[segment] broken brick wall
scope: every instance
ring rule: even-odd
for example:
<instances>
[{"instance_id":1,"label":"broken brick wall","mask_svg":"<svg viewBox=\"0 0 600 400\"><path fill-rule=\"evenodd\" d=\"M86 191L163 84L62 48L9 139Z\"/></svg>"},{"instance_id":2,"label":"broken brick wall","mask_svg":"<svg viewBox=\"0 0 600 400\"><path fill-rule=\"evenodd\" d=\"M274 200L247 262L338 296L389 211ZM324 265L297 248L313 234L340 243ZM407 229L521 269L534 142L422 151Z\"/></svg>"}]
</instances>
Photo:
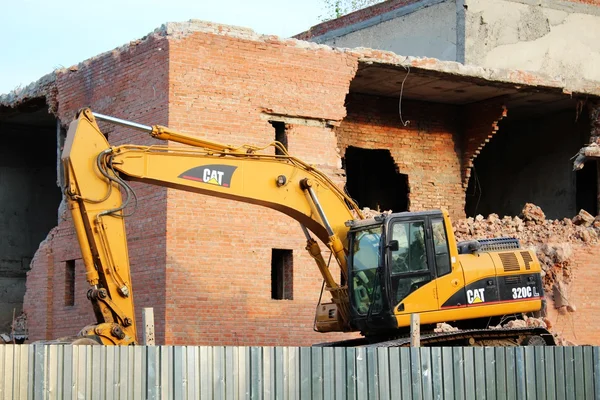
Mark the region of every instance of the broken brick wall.
<instances>
[{"instance_id":1,"label":"broken brick wall","mask_svg":"<svg viewBox=\"0 0 600 400\"><path fill-rule=\"evenodd\" d=\"M464 217L464 191L461 184L461 134L457 106L404 100L402 106L402 119L410 122L404 127L399 115L398 99L364 95L350 94L347 100L348 115L336 130L340 149L343 156L348 145L366 149L389 149L400 173L408 175L409 195L409 210L414 211L443 207L447 208L454 218Z\"/></svg>"},{"instance_id":2,"label":"broken brick wall","mask_svg":"<svg viewBox=\"0 0 600 400\"><path fill-rule=\"evenodd\" d=\"M502 98L479 102L475 102L467 105L462 109L464 130L463 141L463 163L464 167L462 172L463 176L463 186L466 190L475 160L479 155L484 147L491 141L499 129L499 122L507 116L507 109Z\"/></svg>"},{"instance_id":3,"label":"broken brick wall","mask_svg":"<svg viewBox=\"0 0 600 400\"><path fill-rule=\"evenodd\" d=\"M305 240L298 222L278 212L259 206L169 189L167 211L166 342L170 344L227 345L309 345L316 342L343 338L339 335L314 333L312 327L322 279L314 262L304 249ZM293 41L244 36L245 30L235 30L229 35L213 33L209 31L188 32L170 38L170 89L169 124L172 128L201 135L207 139L234 145L250 144L263 146L275 140L275 130L268 120L283 120L286 125L288 148L291 154L330 173L334 179L341 183L341 163L333 130L324 121L340 121L345 115L344 100L357 66L357 60L341 52ZM293 300L276 300L271 298L271 249L293 250Z\"/></svg>"},{"instance_id":4,"label":"broken brick wall","mask_svg":"<svg viewBox=\"0 0 600 400\"><path fill-rule=\"evenodd\" d=\"M569 284L565 286L565 291L563 295L567 299L568 303L576 307L576 312L559 313L554 307L554 303L550 300L547 307L548 317L552 324L552 331L561 335L572 342L579 345L600 345L600 338L597 334L600 330L600 300L596 288L600 287L600 269L599 265L600 255L600 244L575 245L572 247L571 266L572 275ZM546 293L547 298L551 299L553 293Z\"/></svg>"},{"instance_id":5,"label":"broken brick wall","mask_svg":"<svg viewBox=\"0 0 600 400\"><path fill-rule=\"evenodd\" d=\"M90 106L94 111L143 123L167 125L168 42L155 34L142 41L132 42L127 46L99 56L69 69L57 72L55 99L49 99L58 104L58 119L68 125L79 108ZM31 265L31 270L28 274L24 308L28 316L30 340L47 339L76 334L84 326L95 322L93 311L85 295L88 289L79 248L69 216L63 207L62 220L41 245ZM140 332L142 307L155 307L156 335L159 343L164 342L164 319L165 305L164 286L166 203L166 189L133 184L142 206L134 216L127 219L127 230L132 274L135 290L136 315ZM129 143L151 144L157 141L148 138L146 134L101 123L100 128L107 133L112 144ZM66 262L70 260L75 260L75 301L73 306L65 305Z\"/></svg>"}]
</instances>

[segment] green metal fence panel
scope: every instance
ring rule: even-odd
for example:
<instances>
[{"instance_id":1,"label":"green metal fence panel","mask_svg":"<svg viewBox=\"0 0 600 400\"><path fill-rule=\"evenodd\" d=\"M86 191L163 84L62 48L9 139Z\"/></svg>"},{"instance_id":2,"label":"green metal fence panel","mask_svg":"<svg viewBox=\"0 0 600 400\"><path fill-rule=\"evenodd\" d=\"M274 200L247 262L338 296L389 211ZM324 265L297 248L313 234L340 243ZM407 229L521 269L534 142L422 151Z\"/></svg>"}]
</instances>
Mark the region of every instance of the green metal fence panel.
<instances>
[{"instance_id":1,"label":"green metal fence panel","mask_svg":"<svg viewBox=\"0 0 600 400\"><path fill-rule=\"evenodd\" d=\"M164 346L107 347L99 346L0 345L0 400L92 399L111 400L138 399L276 399L293 400L316 399L375 399L379 400L412 399L496 399L500 400L519 399L600 399L600 347L572 347L402 348L332 348Z\"/></svg>"}]
</instances>

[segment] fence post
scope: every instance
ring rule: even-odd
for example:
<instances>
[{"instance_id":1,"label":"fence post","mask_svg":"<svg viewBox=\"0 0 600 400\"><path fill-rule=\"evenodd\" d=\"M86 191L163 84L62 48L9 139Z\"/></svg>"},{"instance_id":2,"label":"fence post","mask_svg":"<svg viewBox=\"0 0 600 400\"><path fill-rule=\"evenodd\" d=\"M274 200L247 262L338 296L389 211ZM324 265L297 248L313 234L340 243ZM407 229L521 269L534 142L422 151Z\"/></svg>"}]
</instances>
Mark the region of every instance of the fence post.
<instances>
[{"instance_id":1,"label":"fence post","mask_svg":"<svg viewBox=\"0 0 600 400\"><path fill-rule=\"evenodd\" d=\"M153 308L143 308L142 321L144 327L143 332L143 345L155 345L154 322L154 317Z\"/></svg>"},{"instance_id":2,"label":"fence post","mask_svg":"<svg viewBox=\"0 0 600 400\"><path fill-rule=\"evenodd\" d=\"M411 347L420 347L420 318L419 314L413 313L411 316L410 322L411 322L410 328L411 340Z\"/></svg>"}]
</instances>

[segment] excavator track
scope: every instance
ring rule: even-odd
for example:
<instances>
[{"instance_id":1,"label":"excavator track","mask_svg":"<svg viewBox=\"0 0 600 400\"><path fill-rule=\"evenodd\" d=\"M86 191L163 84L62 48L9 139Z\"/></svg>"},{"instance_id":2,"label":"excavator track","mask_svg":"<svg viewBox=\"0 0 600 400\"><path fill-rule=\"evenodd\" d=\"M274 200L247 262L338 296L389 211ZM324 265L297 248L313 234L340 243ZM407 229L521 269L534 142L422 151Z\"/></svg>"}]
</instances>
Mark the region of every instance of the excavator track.
<instances>
[{"instance_id":1,"label":"excavator track","mask_svg":"<svg viewBox=\"0 0 600 400\"><path fill-rule=\"evenodd\" d=\"M543 328L511 328L509 329L475 329L436 333L426 333L421 335L420 345L425 347L430 346L507 346L540 345L553 346L556 344L553 336L550 332ZM411 341L409 335L395 339L376 342L372 342L366 338L354 339L343 341L319 344L314 346L323 347L410 347Z\"/></svg>"}]
</instances>

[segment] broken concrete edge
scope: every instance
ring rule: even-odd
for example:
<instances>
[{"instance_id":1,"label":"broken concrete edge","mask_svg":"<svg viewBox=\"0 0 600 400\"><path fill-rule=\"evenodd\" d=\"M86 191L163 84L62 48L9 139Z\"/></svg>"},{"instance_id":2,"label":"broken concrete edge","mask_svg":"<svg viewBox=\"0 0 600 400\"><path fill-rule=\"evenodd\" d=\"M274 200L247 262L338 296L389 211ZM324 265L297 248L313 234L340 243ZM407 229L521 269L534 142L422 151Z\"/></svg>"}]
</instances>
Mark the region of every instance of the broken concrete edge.
<instances>
[{"instance_id":1,"label":"broken concrete edge","mask_svg":"<svg viewBox=\"0 0 600 400\"><path fill-rule=\"evenodd\" d=\"M332 20L326 21L311 28L292 37L303 40L309 40L320 43L358 31L398 18L402 17L432 6L447 2L449 0L407 0L409 1L381 2L373 5L353 12Z\"/></svg>"},{"instance_id":2,"label":"broken concrete edge","mask_svg":"<svg viewBox=\"0 0 600 400\"><path fill-rule=\"evenodd\" d=\"M252 41L277 44L285 44L300 48L331 51L349 55L357 58L359 63L368 64L377 64L406 69L407 65L413 68L425 71L438 73L442 76L451 76L468 78L485 84L498 83L518 89L525 87L534 87L538 90L544 89L569 95L583 95L600 96L600 86L596 81L578 80L574 82L567 81L559 77L555 78L539 73L521 70L487 68L471 65L466 65L452 61L444 61L433 58L405 56L388 51L360 47L356 48L339 48L292 38L284 39L274 35L261 35L249 28L240 27L198 20L191 20L187 22L172 22L162 25L155 33L180 39L194 33L206 33L227 36Z\"/></svg>"},{"instance_id":3,"label":"broken concrete edge","mask_svg":"<svg viewBox=\"0 0 600 400\"><path fill-rule=\"evenodd\" d=\"M413 13L427 7L446 2L449 0L407 0L385 1L360 9L337 18L324 21L292 37L303 40L311 40L317 42L322 42L334 38L339 37L397 18ZM564 12L594 15L600 15L600 6L591 4L587 4L578 0L506 0L513 2L536 7L540 6L551 9ZM464 1L458 5L458 9L468 8L468 1ZM464 19L464 14L461 14L462 18Z\"/></svg>"},{"instance_id":4,"label":"broken concrete edge","mask_svg":"<svg viewBox=\"0 0 600 400\"><path fill-rule=\"evenodd\" d=\"M552 78L542 74L519 70L494 69L429 58L398 55L392 52L367 48L338 48L291 38L286 39L273 35L262 35L249 28L235 26L199 20L190 20L186 22L168 22L145 36L109 51L101 53L70 67L58 69L23 88L18 88L7 94L0 95L0 106L14 107L26 100L37 97L46 97L51 109L55 107L52 94L57 75L63 73L75 72L86 65L109 54L117 57L123 52L143 42L160 37L166 37L178 40L196 33L204 33L269 44L281 44L308 50L321 50L335 52L355 57L360 64L376 64L404 69L408 66L420 70L439 74L440 77L449 76L466 78L486 84L495 83L519 89L526 87L564 93L569 95L592 96L600 96L600 86L597 82L581 80L574 82L567 82L560 78Z\"/></svg>"},{"instance_id":5,"label":"broken concrete edge","mask_svg":"<svg viewBox=\"0 0 600 400\"><path fill-rule=\"evenodd\" d=\"M13 108L30 100L38 98L45 98L51 112L55 113L56 109L55 93L56 91L56 71L55 71L45 75L36 81L31 83L24 87L18 87L6 94L0 94L0 107L9 107Z\"/></svg>"},{"instance_id":6,"label":"broken concrete edge","mask_svg":"<svg viewBox=\"0 0 600 400\"><path fill-rule=\"evenodd\" d=\"M561 77L553 78L547 75L535 72L521 70L488 68L451 61L444 61L433 58L406 56L398 55L392 52L365 48L356 48L352 49L343 49L357 56L360 63L394 67L405 70L409 67L418 70L439 74L440 77L447 76L466 78L483 85L496 84L517 89L534 88L538 91L542 90L574 96L600 96L600 86L597 82L580 79L575 82L567 81Z\"/></svg>"}]
</instances>

